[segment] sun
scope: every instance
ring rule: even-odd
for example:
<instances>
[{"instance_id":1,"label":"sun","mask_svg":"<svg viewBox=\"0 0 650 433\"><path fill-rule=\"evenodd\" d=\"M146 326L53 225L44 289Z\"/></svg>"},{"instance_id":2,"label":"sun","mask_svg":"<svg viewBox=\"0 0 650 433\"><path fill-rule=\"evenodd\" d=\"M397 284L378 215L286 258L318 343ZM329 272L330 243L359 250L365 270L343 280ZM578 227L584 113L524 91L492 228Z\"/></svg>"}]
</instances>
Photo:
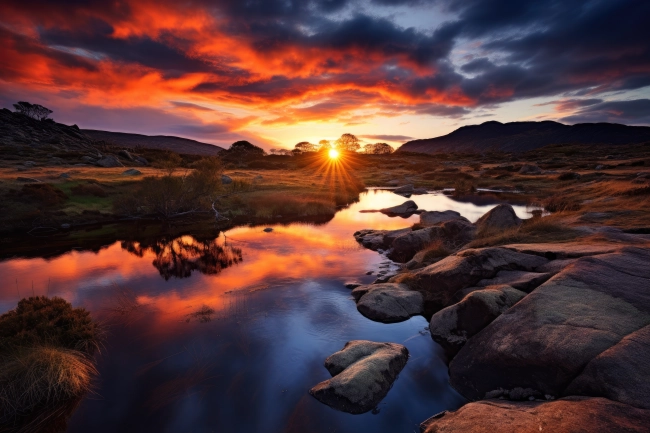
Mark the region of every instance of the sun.
<instances>
[{"instance_id":1,"label":"sun","mask_svg":"<svg viewBox=\"0 0 650 433\"><path fill-rule=\"evenodd\" d=\"M329 158L333 160L338 158L340 154L338 150L334 149L330 149L328 153Z\"/></svg>"}]
</instances>

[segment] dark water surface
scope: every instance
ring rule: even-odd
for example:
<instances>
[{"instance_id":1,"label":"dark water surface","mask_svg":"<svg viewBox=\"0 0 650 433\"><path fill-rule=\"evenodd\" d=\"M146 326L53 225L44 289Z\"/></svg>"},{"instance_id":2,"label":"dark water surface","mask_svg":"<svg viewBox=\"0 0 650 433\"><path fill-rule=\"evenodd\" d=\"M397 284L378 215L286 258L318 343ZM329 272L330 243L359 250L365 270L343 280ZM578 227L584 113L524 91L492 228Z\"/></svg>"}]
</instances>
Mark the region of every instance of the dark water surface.
<instances>
[{"instance_id":1,"label":"dark water surface","mask_svg":"<svg viewBox=\"0 0 650 433\"><path fill-rule=\"evenodd\" d=\"M94 317L106 324L108 335L98 366L100 374L94 394L85 399L70 421L69 432L418 432L418 424L436 412L459 407L464 400L450 387L441 349L431 339L423 316L395 324L374 323L358 313L344 281L371 282L376 277L364 275L391 264L382 255L359 248L351 234L362 228L391 229L406 227L419 220L416 215L408 219L386 217L378 213L358 213L363 209L377 209L402 203L405 199L386 191L371 190L325 225L294 224L273 226L274 232L264 233L261 227L234 228L215 240L199 242L190 235L145 246L130 242L117 242L94 252L72 252L50 259L13 259L0 262L0 313L15 307L20 296L41 295L60 296L91 311ZM328 408L307 394L310 387L330 377L323 365L324 359L352 339L398 342L409 347L410 359L376 414L351 415ZM473 222L493 206L454 201L447 196L430 194L411 198L426 210L456 210ZM514 206L520 217L529 217L524 206Z\"/></svg>"}]
</instances>

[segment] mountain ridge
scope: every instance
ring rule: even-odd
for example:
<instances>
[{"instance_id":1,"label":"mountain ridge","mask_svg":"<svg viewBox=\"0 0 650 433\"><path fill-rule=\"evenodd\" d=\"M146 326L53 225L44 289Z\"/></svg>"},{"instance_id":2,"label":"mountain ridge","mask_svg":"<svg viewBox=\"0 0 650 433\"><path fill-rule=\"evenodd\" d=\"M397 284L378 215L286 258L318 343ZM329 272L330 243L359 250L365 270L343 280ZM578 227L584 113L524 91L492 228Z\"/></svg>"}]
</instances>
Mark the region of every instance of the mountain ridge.
<instances>
[{"instance_id":1,"label":"mountain ridge","mask_svg":"<svg viewBox=\"0 0 650 433\"><path fill-rule=\"evenodd\" d=\"M398 150L402 152L435 153L462 152L478 153L488 151L522 152L539 148L552 144L582 144L591 145L606 144L613 145L638 143L650 141L650 127L642 126L633 126L611 123L583 123L572 125L566 125L555 121L525 122L513 122L503 123L495 121L490 121L475 125L468 125L461 127L446 135L434 138L413 140L403 144Z\"/></svg>"},{"instance_id":2,"label":"mountain ridge","mask_svg":"<svg viewBox=\"0 0 650 433\"><path fill-rule=\"evenodd\" d=\"M168 150L183 154L194 154L199 155L214 156L225 149L219 146L194 140L176 136L164 135L149 135L134 133L119 132L89 129L80 130L85 134L96 140L103 140L108 142L112 142L121 146L135 148L140 147L149 149Z\"/></svg>"}]
</instances>

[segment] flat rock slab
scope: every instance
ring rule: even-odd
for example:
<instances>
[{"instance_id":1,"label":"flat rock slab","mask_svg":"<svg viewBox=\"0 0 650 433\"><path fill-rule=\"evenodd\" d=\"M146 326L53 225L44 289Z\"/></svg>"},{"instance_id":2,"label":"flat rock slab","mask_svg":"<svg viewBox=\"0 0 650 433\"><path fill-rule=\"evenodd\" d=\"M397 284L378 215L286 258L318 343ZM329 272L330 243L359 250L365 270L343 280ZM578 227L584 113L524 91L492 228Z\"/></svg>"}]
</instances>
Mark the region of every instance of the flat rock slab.
<instances>
[{"instance_id":1,"label":"flat rock slab","mask_svg":"<svg viewBox=\"0 0 650 433\"><path fill-rule=\"evenodd\" d=\"M636 433L647 432L650 421L650 411L615 402L603 398L571 397L549 402L521 402L517 403L500 400L488 400L468 404L453 412L445 412L428 420L421 424L421 432L426 433L537 433L543 432L564 433L615 432Z\"/></svg>"},{"instance_id":2,"label":"flat rock slab","mask_svg":"<svg viewBox=\"0 0 650 433\"><path fill-rule=\"evenodd\" d=\"M500 286L471 292L458 303L445 308L434 314L430 321L430 332L433 340L439 343L445 350L449 359L453 358L468 339L479 332L509 308L525 297L526 293L508 286Z\"/></svg>"},{"instance_id":3,"label":"flat rock slab","mask_svg":"<svg viewBox=\"0 0 650 433\"><path fill-rule=\"evenodd\" d=\"M459 213L451 210L446 211L427 211L420 214L420 225L424 227L436 225L444 222L453 220L458 219L465 221L469 223L470 222Z\"/></svg>"},{"instance_id":4,"label":"flat rock slab","mask_svg":"<svg viewBox=\"0 0 650 433\"><path fill-rule=\"evenodd\" d=\"M528 293L549 279L553 275L550 273L543 273L520 271L515 271L503 270L498 272L494 278L490 279L485 279L478 282L476 286L485 287L492 285L508 285L514 288Z\"/></svg>"},{"instance_id":5,"label":"flat rock slab","mask_svg":"<svg viewBox=\"0 0 650 433\"><path fill-rule=\"evenodd\" d=\"M363 285L356 288L352 291L352 295L357 303L357 308L360 313L371 320L387 323L391 323L400 322L408 319L412 316L424 313L424 306L422 294L416 291L411 290L406 286L402 284L388 283L382 283L378 284Z\"/></svg>"},{"instance_id":6,"label":"flat rock slab","mask_svg":"<svg viewBox=\"0 0 650 433\"><path fill-rule=\"evenodd\" d=\"M513 244L502 246L504 248L523 253L538 255L553 259L561 259L576 258L611 253L620 249L622 245L609 243L595 244L569 243L540 243L538 244Z\"/></svg>"},{"instance_id":7,"label":"flat rock slab","mask_svg":"<svg viewBox=\"0 0 650 433\"><path fill-rule=\"evenodd\" d=\"M394 343L381 343L364 340L355 340L347 343L342 350L333 354L325 360L325 366L333 377L320 383L312 388L309 393L321 402L338 410L354 414L359 414L367 412L375 408L387 394L399 373L407 363L408 357L408 351L405 346Z\"/></svg>"},{"instance_id":8,"label":"flat rock slab","mask_svg":"<svg viewBox=\"0 0 650 433\"><path fill-rule=\"evenodd\" d=\"M407 214L412 215L418 208L418 206L413 200L409 200L403 203L403 204L387 208L382 209L379 211L388 215L400 215Z\"/></svg>"},{"instance_id":9,"label":"flat rock slab","mask_svg":"<svg viewBox=\"0 0 650 433\"><path fill-rule=\"evenodd\" d=\"M513 399L546 396L558 397L575 392L586 392L627 402L650 393L650 381L642 380L631 388L637 374L647 370L647 349L649 334L641 329L650 324L650 249L626 247L614 253L596 256L582 257L536 289L496 319L481 332L469 339L450 364L450 382L462 395L471 400L501 396ZM607 377L607 382L595 383L597 377ZM635 405L648 404L647 400L636 400Z\"/></svg>"}]
</instances>

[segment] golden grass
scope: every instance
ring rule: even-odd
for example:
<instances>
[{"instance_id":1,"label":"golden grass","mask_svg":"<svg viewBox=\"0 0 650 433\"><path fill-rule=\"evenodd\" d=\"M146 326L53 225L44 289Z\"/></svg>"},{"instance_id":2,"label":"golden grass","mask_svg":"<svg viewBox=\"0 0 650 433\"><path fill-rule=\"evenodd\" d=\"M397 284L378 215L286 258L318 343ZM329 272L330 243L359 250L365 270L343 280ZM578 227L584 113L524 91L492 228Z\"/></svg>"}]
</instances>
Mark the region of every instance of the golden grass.
<instances>
[{"instance_id":1,"label":"golden grass","mask_svg":"<svg viewBox=\"0 0 650 433\"><path fill-rule=\"evenodd\" d=\"M569 227L561 221L563 215L555 215L542 218L539 217L525 220L521 226L507 230L499 230L482 232L478 233L477 238L466 246L470 248L477 248L503 245L513 243L530 243L561 242L575 240L580 236L580 232Z\"/></svg>"}]
</instances>

